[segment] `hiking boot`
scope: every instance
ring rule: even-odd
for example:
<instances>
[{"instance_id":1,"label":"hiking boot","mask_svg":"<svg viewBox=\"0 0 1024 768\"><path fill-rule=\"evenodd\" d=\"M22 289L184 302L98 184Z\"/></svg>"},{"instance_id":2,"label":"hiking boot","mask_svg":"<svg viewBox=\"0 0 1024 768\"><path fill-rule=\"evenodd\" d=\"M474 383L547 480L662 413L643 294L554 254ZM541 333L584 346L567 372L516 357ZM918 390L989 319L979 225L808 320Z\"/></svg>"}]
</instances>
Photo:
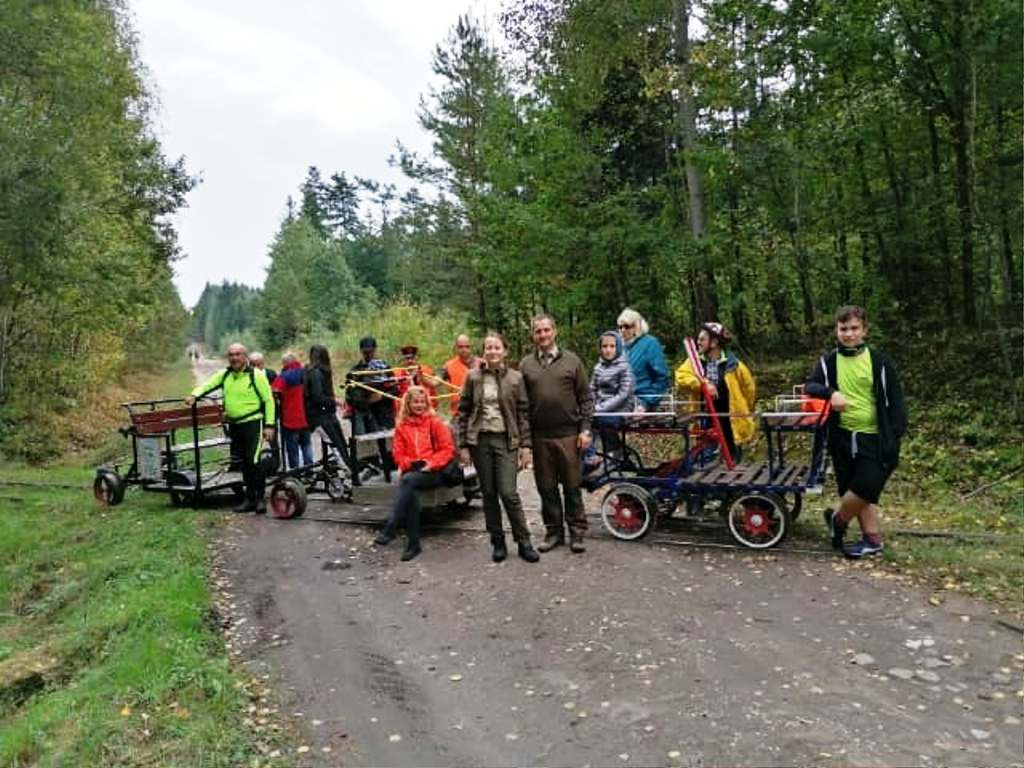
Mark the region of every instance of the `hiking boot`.
<instances>
[{"instance_id":1,"label":"hiking boot","mask_svg":"<svg viewBox=\"0 0 1024 768\"><path fill-rule=\"evenodd\" d=\"M492 559L495 563L503 562L507 557L508 553L504 537L492 537L492 544L493 548Z\"/></svg>"},{"instance_id":2,"label":"hiking boot","mask_svg":"<svg viewBox=\"0 0 1024 768\"><path fill-rule=\"evenodd\" d=\"M530 543L518 543L518 553L520 558L529 563L535 563L540 560L540 556Z\"/></svg>"},{"instance_id":3,"label":"hiking boot","mask_svg":"<svg viewBox=\"0 0 1024 768\"><path fill-rule=\"evenodd\" d=\"M419 544L408 544L400 557L400 561L409 561L418 556L421 552L421 548Z\"/></svg>"},{"instance_id":4,"label":"hiking boot","mask_svg":"<svg viewBox=\"0 0 1024 768\"><path fill-rule=\"evenodd\" d=\"M564 544L564 539L558 535L552 534L545 535L544 541L537 547L537 551L542 553L547 552L555 548Z\"/></svg>"},{"instance_id":5,"label":"hiking boot","mask_svg":"<svg viewBox=\"0 0 1024 768\"><path fill-rule=\"evenodd\" d=\"M823 517L829 533L833 549L837 551L843 551L844 539L847 525L840 523L836 518L836 511L830 508L823 510Z\"/></svg>"},{"instance_id":6,"label":"hiking boot","mask_svg":"<svg viewBox=\"0 0 1024 768\"><path fill-rule=\"evenodd\" d=\"M574 553L581 554L587 550L582 537L571 537L569 549Z\"/></svg>"},{"instance_id":7,"label":"hiking boot","mask_svg":"<svg viewBox=\"0 0 1024 768\"><path fill-rule=\"evenodd\" d=\"M388 530L383 530L374 538L373 543L378 546L386 546L395 538L394 534L387 531Z\"/></svg>"},{"instance_id":8,"label":"hiking boot","mask_svg":"<svg viewBox=\"0 0 1024 768\"><path fill-rule=\"evenodd\" d=\"M865 538L862 538L853 544L848 546L843 549L844 556L850 559L858 559L879 554L883 551L883 545L881 541L874 543Z\"/></svg>"}]
</instances>

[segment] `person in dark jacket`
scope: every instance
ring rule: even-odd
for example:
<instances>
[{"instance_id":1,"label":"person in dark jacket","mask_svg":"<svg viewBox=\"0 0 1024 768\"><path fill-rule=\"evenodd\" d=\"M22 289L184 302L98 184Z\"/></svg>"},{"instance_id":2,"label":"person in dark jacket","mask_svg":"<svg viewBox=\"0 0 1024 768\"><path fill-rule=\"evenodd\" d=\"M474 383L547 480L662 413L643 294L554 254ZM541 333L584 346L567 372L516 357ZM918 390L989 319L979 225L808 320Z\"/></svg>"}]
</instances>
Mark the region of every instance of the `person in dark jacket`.
<instances>
[{"instance_id":1,"label":"person in dark jacket","mask_svg":"<svg viewBox=\"0 0 1024 768\"><path fill-rule=\"evenodd\" d=\"M484 338L484 366L469 370L461 391L455 424L462 465L473 464L476 468L483 500L486 524L493 548L492 558L496 563L505 560L507 555L501 512L502 504L509 520L520 557L531 564L540 559L532 544L517 486L517 472L529 466L531 458L531 438L526 390L521 373L506 366L507 345L502 335L490 330Z\"/></svg>"},{"instance_id":2,"label":"person in dark jacket","mask_svg":"<svg viewBox=\"0 0 1024 768\"><path fill-rule=\"evenodd\" d=\"M531 329L536 351L521 360L519 369L525 381L529 403L535 479L542 506L541 510L546 530L544 542L537 548L543 553L565 543L565 526L569 528L570 550L576 553L585 553L584 535L588 527L582 497L582 452L590 445L593 401L585 368L577 355L556 345L557 329L551 315L541 314L532 318Z\"/></svg>"},{"instance_id":3,"label":"person in dark jacket","mask_svg":"<svg viewBox=\"0 0 1024 768\"><path fill-rule=\"evenodd\" d=\"M599 358L591 374L590 387L594 402L594 426L602 442L602 449L605 455L614 455L621 447L620 435L617 430L623 421L621 416L606 415L633 411L635 406L634 379L629 360L625 353L621 336L616 331L608 331L599 336ZM601 467L601 461L597 456L596 446L592 443L584 453L584 470L592 470Z\"/></svg>"},{"instance_id":4,"label":"person in dark jacket","mask_svg":"<svg viewBox=\"0 0 1024 768\"><path fill-rule=\"evenodd\" d=\"M889 477L898 464L901 439L907 429L907 416L902 391L896 369L885 354L866 345L865 338L868 329L865 310L857 306L842 306L836 314L836 335L840 345L820 358L805 384L805 392L808 396L829 401L832 411L828 427L828 443L841 502L835 510L825 510L824 514L834 549L843 551L847 557L856 558L878 554L883 548L877 503ZM856 517L863 535L860 541L844 547L844 536L848 525Z\"/></svg>"},{"instance_id":5,"label":"person in dark jacket","mask_svg":"<svg viewBox=\"0 0 1024 768\"><path fill-rule=\"evenodd\" d=\"M321 345L311 345L309 355L309 363L303 371L305 408L308 423L311 430L322 429L333 446L338 452L343 461L348 462L348 447L337 414L337 408L341 404L335 394L332 367L328 349Z\"/></svg>"},{"instance_id":6,"label":"person in dark jacket","mask_svg":"<svg viewBox=\"0 0 1024 768\"><path fill-rule=\"evenodd\" d=\"M638 410L647 411L660 410L669 387L668 368L661 342L650 333L647 321L635 310L627 308L622 310L617 321L618 329L624 340L635 383L635 392Z\"/></svg>"}]
</instances>

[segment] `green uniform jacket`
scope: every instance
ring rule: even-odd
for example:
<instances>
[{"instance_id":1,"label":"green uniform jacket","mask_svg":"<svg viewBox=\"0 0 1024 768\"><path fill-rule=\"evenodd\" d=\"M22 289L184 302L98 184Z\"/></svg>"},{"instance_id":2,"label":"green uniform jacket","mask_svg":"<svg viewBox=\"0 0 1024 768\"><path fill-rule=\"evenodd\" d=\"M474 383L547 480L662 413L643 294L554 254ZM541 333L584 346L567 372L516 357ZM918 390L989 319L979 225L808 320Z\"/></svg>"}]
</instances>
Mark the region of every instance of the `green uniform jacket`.
<instances>
[{"instance_id":1,"label":"green uniform jacket","mask_svg":"<svg viewBox=\"0 0 1024 768\"><path fill-rule=\"evenodd\" d=\"M229 423L240 423L262 418L265 424L271 426L275 425L275 402L266 376L263 370L247 367L238 373L228 369L223 369L216 372L205 382L192 390L192 396L197 398L222 388L224 392L224 404L225 414Z\"/></svg>"}]
</instances>

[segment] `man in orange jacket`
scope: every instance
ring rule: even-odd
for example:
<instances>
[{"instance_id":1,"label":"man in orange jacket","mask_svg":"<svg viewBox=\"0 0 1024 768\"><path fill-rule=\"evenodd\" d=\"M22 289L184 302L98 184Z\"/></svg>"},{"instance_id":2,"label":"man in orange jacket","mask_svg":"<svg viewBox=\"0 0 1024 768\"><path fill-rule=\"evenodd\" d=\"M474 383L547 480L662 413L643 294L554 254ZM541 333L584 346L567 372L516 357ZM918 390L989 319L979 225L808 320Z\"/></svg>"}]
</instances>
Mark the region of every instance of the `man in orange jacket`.
<instances>
[{"instance_id":1,"label":"man in orange jacket","mask_svg":"<svg viewBox=\"0 0 1024 768\"><path fill-rule=\"evenodd\" d=\"M455 341L454 347L455 355L442 366L438 377L456 388L455 393L462 390L469 372L479 367L482 360L472 354L472 344L468 335L460 334ZM453 418L457 414L459 398L457 396L450 398L450 412Z\"/></svg>"}]
</instances>

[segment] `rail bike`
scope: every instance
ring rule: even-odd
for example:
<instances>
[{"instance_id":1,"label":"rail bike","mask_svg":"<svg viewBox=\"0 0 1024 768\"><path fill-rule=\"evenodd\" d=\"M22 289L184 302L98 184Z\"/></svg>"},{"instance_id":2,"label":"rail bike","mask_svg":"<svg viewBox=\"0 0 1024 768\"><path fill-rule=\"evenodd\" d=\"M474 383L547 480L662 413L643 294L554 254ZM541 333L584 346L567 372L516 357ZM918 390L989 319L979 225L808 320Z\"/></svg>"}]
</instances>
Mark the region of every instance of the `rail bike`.
<instances>
[{"instance_id":1,"label":"rail bike","mask_svg":"<svg viewBox=\"0 0 1024 768\"><path fill-rule=\"evenodd\" d=\"M179 398L122 403L128 415L128 424L118 430L130 442L131 453L121 461L99 467L94 478L93 491L97 503L106 507L121 504L128 487L136 486L147 492L167 493L173 505L197 507L221 499L241 500L244 496L244 485L239 462L230 456L228 429L221 400L201 397L190 406ZM267 465L268 508L274 516L285 518L301 515L305 508L308 494L322 490L334 501L351 497L351 483L348 465L322 440L319 460L313 464L284 470L283 452L279 439L266 446L262 460Z\"/></svg>"},{"instance_id":2,"label":"rail bike","mask_svg":"<svg viewBox=\"0 0 1024 768\"><path fill-rule=\"evenodd\" d=\"M616 538L636 541L673 515L701 522L723 522L734 541L748 548L767 549L783 541L801 511L804 495L821 495L826 469L826 428L830 410L826 402L807 399L798 386L791 394L776 396L772 411L755 414L716 413L705 384L703 402L677 401L670 397L661 410L643 413L606 414L604 427L599 420L594 426L603 446L613 446L599 451L600 466L584 478L584 487L591 492L604 491L600 507L603 526ZM757 416L766 447L764 461L734 461L725 439L720 420L736 416ZM650 435L669 435L677 440L671 460L646 463L631 441ZM804 445L805 454L795 463L787 450L795 437ZM693 348L688 345L688 351L700 378L704 378Z\"/></svg>"}]
</instances>

